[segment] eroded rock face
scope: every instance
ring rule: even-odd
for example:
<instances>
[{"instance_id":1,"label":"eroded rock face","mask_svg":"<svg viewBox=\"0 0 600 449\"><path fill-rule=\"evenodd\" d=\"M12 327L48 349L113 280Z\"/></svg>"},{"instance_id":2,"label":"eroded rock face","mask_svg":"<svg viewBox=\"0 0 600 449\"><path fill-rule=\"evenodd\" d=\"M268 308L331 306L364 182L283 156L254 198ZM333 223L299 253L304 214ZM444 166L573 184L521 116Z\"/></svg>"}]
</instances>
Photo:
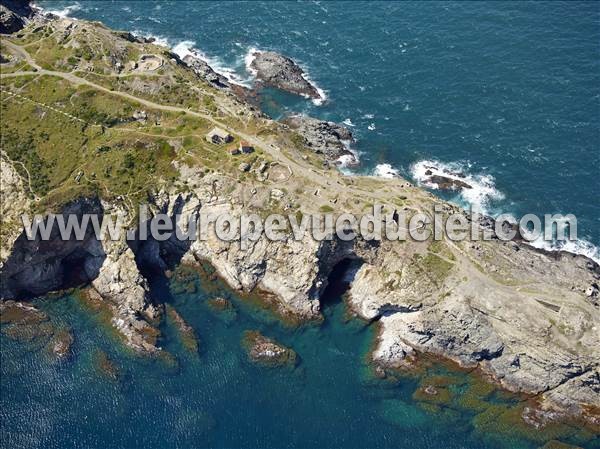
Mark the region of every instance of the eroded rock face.
<instances>
[{"instance_id":1,"label":"eroded rock face","mask_svg":"<svg viewBox=\"0 0 600 449\"><path fill-rule=\"evenodd\" d=\"M23 19L18 15L3 5L0 5L0 33L7 34L13 33L20 30L24 27L25 23Z\"/></svg>"},{"instance_id":2,"label":"eroded rock face","mask_svg":"<svg viewBox=\"0 0 600 449\"><path fill-rule=\"evenodd\" d=\"M56 289L88 282L96 277L98 273L98 267L106 256L99 240L96 239L91 228L86 232L82 240L77 240L74 236L68 240L62 240L59 229L55 222L48 239L44 241L38 233L35 240L29 240L23 230L14 242L10 256L5 260L0 273L1 284L0 289L0 297L12 299L27 296L43 294ZM85 214L98 214L99 218L104 215L99 200L82 198L65 206L61 214L66 221L69 215L74 215L80 218Z\"/></svg>"},{"instance_id":3,"label":"eroded rock face","mask_svg":"<svg viewBox=\"0 0 600 449\"><path fill-rule=\"evenodd\" d=\"M191 55L187 55L183 58L183 62L195 72L200 78L204 79L216 87L221 89L231 87L226 77L223 76L214 71L210 65L201 59L197 57Z\"/></svg>"},{"instance_id":4,"label":"eroded rock face","mask_svg":"<svg viewBox=\"0 0 600 449\"><path fill-rule=\"evenodd\" d=\"M306 145L318 154L324 155L328 160L333 161L338 160L340 157L345 156L352 158L355 164L357 162L353 153L348 149L348 145L353 141L353 137L350 131L345 127L333 122L323 121L309 117L300 115L296 115L285 120L285 123L298 132L303 138Z\"/></svg>"},{"instance_id":5,"label":"eroded rock face","mask_svg":"<svg viewBox=\"0 0 600 449\"><path fill-rule=\"evenodd\" d=\"M274 87L295 94L301 95L315 99L322 99L318 91L305 77L303 70L291 59L275 52L269 51L258 51L253 54L254 59L251 63L250 67L256 71L256 78L262 83L267 86Z\"/></svg>"},{"instance_id":6,"label":"eroded rock face","mask_svg":"<svg viewBox=\"0 0 600 449\"><path fill-rule=\"evenodd\" d=\"M586 285L597 276L596 270L588 267L588 259L577 256L556 257L522 248L517 252L507 244L489 243L462 244L459 248L471 257L493 250L497 257L483 271L466 269L464 265L454 263L444 277L436 276L436 290L427 289L427 281L400 265L399 283L392 282L393 275L383 276L381 270L370 269L369 275L359 273L350 291L351 303L359 315L369 318L380 316L381 330L373 358L383 366L395 367L409 362L415 351L434 354L449 358L466 367L479 367L507 389L532 394L542 394L543 407L568 410L570 414L586 416L587 410L600 402L597 373L600 359L598 332L600 328L600 310L582 294ZM528 289L514 288L526 282ZM420 295L412 286L418 286L424 294ZM576 289L573 284L574 278L579 285Z\"/></svg>"}]
</instances>

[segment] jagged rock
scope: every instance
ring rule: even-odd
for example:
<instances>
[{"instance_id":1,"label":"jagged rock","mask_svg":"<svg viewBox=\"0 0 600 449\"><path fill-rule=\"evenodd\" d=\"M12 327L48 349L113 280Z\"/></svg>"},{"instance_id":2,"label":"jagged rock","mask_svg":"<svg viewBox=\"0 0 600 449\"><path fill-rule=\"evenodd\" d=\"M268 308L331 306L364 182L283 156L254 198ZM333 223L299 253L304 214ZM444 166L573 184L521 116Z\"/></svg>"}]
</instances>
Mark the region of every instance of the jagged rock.
<instances>
[{"instance_id":1,"label":"jagged rock","mask_svg":"<svg viewBox=\"0 0 600 449\"><path fill-rule=\"evenodd\" d=\"M293 367L297 362L297 355L293 350L282 345L269 338L265 337L257 331L245 331L243 344L247 351L249 357L253 362L272 367L288 365Z\"/></svg>"},{"instance_id":2,"label":"jagged rock","mask_svg":"<svg viewBox=\"0 0 600 449\"><path fill-rule=\"evenodd\" d=\"M194 71L197 76L207 81L216 87L222 89L231 87L228 81L227 78L214 71L210 65L201 59L191 55L187 55L183 58L183 62Z\"/></svg>"},{"instance_id":3,"label":"jagged rock","mask_svg":"<svg viewBox=\"0 0 600 449\"><path fill-rule=\"evenodd\" d=\"M347 146L353 139L351 132L343 126L332 122L324 121L301 115L297 115L286 118L285 123L298 132L302 137L305 144L315 152L319 154L323 154L327 159L333 161L338 160L341 156L346 156L353 159L355 163L357 162L353 153L349 150Z\"/></svg>"},{"instance_id":4,"label":"jagged rock","mask_svg":"<svg viewBox=\"0 0 600 449\"><path fill-rule=\"evenodd\" d=\"M176 310L175 308L168 304L167 304L166 308L168 317L173 321L177 328L180 334L183 346L189 351L193 353L198 353L198 340L196 334L193 329L181 316Z\"/></svg>"},{"instance_id":5,"label":"jagged rock","mask_svg":"<svg viewBox=\"0 0 600 449\"><path fill-rule=\"evenodd\" d=\"M470 189L473 187L460 179L455 179L447 177L440 175L433 175L428 178L427 182L432 184L436 184L439 189L446 190L451 190Z\"/></svg>"},{"instance_id":6,"label":"jagged rock","mask_svg":"<svg viewBox=\"0 0 600 449\"><path fill-rule=\"evenodd\" d=\"M258 51L252 54L254 58L251 63L250 67L256 72L256 78L265 85L283 90L292 93L301 95L315 99L322 99L318 91L305 77L303 70L291 59L275 52L269 51Z\"/></svg>"},{"instance_id":7,"label":"jagged rock","mask_svg":"<svg viewBox=\"0 0 600 449\"><path fill-rule=\"evenodd\" d=\"M216 310L222 311L231 310L233 307L232 303L228 300L222 297L214 297L216 298L212 298L207 301L210 307Z\"/></svg>"},{"instance_id":8,"label":"jagged rock","mask_svg":"<svg viewBox=\"0 0 600 449\"><path fill-rule=\"evenodd\" d=\"M113 381L117 381L120 375L119 370L115 363L110 359L107 353L101 350L97 350L94 357L97 369L98 369L99 373Z\"/></svg>"},{"instance_id":9,"label":"jagged rock","mask_svg":"<svg viewBox=\"0 0 600 449\"><path fill-rule=\"evenodd\" d=\"M24 27L25 23L23 18L3 5L0 5L0 33L4 34L8 34L13 33L20 30Z\"/></svg>"}]
</instances>

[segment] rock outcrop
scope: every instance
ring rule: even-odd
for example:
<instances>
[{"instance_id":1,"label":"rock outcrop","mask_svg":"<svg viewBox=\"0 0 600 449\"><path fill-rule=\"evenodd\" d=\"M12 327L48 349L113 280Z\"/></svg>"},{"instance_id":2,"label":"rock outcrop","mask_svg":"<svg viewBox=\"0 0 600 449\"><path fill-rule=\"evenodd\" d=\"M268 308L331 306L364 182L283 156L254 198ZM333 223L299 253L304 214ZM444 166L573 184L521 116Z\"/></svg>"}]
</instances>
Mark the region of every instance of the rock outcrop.
<instances>
[{"instance_id":1,"label":"rock outcrop","mask_svg":"<svg viewBox=\"0 0 600 449\"><path fill-rule=\"evenodd\" d=\"M585 257L569 255L558 259L526 249L516 251L507 244L489 242L485 244L463 244L454 249L467 258L490 251L493 244L496 259L486 270L491 270L494 281L478 270L469 269L462 263L451 263L442 278L438 273L431 281L411 273L410 265L400 264L396 281L394 275L382 276L382 270L366 265L361 268L350 290L351 303L359 315L372 319L380 316L381 331L378 345L373 353L374 360L383 366L395 367L412 363L417 352L430 353L451 359L464 367L479 367L507 389L536 395L542 393L545 406L562 408L567 407L571 413L585 416L587 408L597 405L600 398L596 375L599 366L598 333L600 326L600 310L581 294L587 283L593 283L598 274L598 265L589 266ZM515 287L526 283L527 288ZM416 264L423 262L417 257Z\"/></svg>"},{"instance_id":2,"label":"rock outcrop","mask_svg":"<svg viewBox=\"0 0 600 449\"><path fill-rule=\"evenodd\" d=\"M268 367L289 366L294 367L297 362L297 355L293 350L282 345L271 339L266 337L257 331L245 331L244 336L243 345L246 349L250 360L254 362Z\"/></svg>"},{"instance_id":3,"label":"rock outcrop","mask_svg":"<svg viewBox=\"0 0 600 449\"><path fill-rule=\"evenodd\" d=\"M10 34L19 31L25 26L27 18L31 16L33 12L28 1L8 0L3 0L0 6L0 33L5 34Z\"/></svg>"},{"instance_id":4,"label":"rock outcrop","mask_svg":"<svg viewBox=\"0 0 600 449\"><path fill-rule=\"evenodd\" d=\"M315 99L323 99L314 85L311 84L306 78L303 70L291 59L278 53L270 51L257 51L253 53L253 59L249 67L255 71L256 79L263 85L280 89L291 93L300 95Z\"/></svg>"},{"instance_id":5,"label":"rock outcrop","mask_svg":"<svg viewBox=\"0 0 600 449\"><path fill-rule=\"evenodd\" d=\"M350 163L356 164L358 162L354 153L350 151L349 146L353 139L352 133L345 127L333 122L323 121L303 115L296 115L287 118L284 122L299 134L302 138L304 144L318 154L323 155L328 161L337 161L342 157L350 159Z\"/></svg>"},{"instance_id":6,"label":"rock outcrop","mask_svg":"<svg viewBox=\"0 0 600 449\"><path fill-rule=\"evenodd\" d=\"M211 66L200 58L190 55L186 55L183 59L184 63L193 70L196 75L210 83L216 87L222 89L230 87L230 85L226 77L214 71Z\"/></svg>"}]
</instances>

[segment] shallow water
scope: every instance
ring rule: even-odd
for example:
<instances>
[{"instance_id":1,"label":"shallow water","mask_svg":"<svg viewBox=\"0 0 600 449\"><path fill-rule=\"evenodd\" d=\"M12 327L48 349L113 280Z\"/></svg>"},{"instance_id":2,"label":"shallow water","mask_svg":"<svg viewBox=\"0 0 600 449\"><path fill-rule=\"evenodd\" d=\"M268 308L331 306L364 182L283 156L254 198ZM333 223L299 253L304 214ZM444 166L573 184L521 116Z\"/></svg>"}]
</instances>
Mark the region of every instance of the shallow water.
<instances>
[{"instance_id":1,"label":"shallow water","mask_svg":"<svg viewBox=\"0 0 600 449\"><path fill-rule=\"evenodd\" d=\"M39 2L50 10L76 5L67 12L76 17L100 20L112 27L161 36L173 46L185 41L203 50L216 66L249 83L244 58L251 48L278 50L300 61L317 84L327 92L328 100L323 106L270 90L263 93L263 108L275 118L298 111L353 125L365 173L372 173L380 163L411 177L413 164L426 159L458 164L475 179L490 181L488 193L474 198L448 197L460 203L478 201L491 212L576 213L582 238L600 244L599 168L600 31L598 4L548 3L374 3L246 3L241 6L198 2ZM176 365L137 357L126 350L98 316L72 295L35 300L54 322L70 326L75 338L71 360L55 363L40 342L22 343L0 335L0 448L107 447L270 447L537 448L555 432L563 440L591 448L600 446L599 440L574 428L550 429L545 435L528 428L521 434L505 412L516 398L487 390L470 376L435 365L425 377L437 373L453 380L449 387L439 387L440 395L423 403L413 397L420 379L402 376L395 381L376 379L365 361L376 331L372 325L346 319L343 302L335 295L327 301L324 323L297 328L284 326L275 316L209 281L194 280L195 292L175 282L168 291L157 279L154 293L173 305L192 326L200 338L200 354L192 355L181 346L179 335L168 320L162 327L161 345L177 359ZM295 369L264 369L249 363L240 343L244 330L257 329L294 349L302 360ZM233 299L236 314L222 314L207 307L206 300L218 293ZM105 351L120 371L118 382L106 377L98 367L98 350Z\"/></svg>"},{"instance_id":2,"label":"shallow water","mask_svg":"<svg viewBox=\"0 0 600 449\"><path fill-rule=\"evenodd\" d=\"M507 448L533 448L549 437L527 428L524 435L503 431L500 419L486 417L493 405L514 404L515 398L498 396L490 389L468 386L476 378L436 365L420 377L399 377L396 381L376 379L366 361L376 327L346 316L345 306L338 294L327 295L323 322L299 327L284 325L269 310L252 301L238 297L218 282L194 277L172 282L169 290L154 282L154 293L171 303L195 330L200 340L199 354L192 354L183 347L178 333L169 320L163 323L160 344L175 357L176 362L141 358L126 350L99 316L72 295L38 299L34 303L49 314L54 324L71 327L75 340L70 360L56 363L48 354L42 342L23 343L1 336L1 384L0 413L2 424L0 446L8 448L109 447L280 447ZM295 368L264 369L249 362L241 343L244 331L255 329L295 349L301 361ZM422 376L431 379L441 393L420 403L412 397ZM98 350L105 351L119 371L118 381L110 378L99 369ZM233 301L235 312L213 311L206 301L219 294ZM580 436L592 448L590 438L569 427L562 440L577 442ZM457 406L459 400L468 405L486 397L484 408ZM444 399L445 390L454 398L452 403Z\"/></svg>"}]
</instances>

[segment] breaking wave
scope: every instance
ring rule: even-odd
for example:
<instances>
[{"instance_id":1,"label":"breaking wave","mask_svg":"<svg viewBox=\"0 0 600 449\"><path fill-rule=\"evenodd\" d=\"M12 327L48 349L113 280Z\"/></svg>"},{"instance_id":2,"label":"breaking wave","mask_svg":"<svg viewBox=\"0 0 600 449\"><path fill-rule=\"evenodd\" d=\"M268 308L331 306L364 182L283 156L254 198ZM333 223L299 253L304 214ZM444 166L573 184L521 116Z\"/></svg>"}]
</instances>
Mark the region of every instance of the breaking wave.
<instances>
[{"instance_id":1,"label":"breaking wave","mask_svg":"<svg viewBox=\"0 0 600 449\"><path fill-rule=\"evenodd\" d=\"M379 164L373 169L372 175L375 176L389 179L399 177L400 173L397 169L393 168L391 164L385 163Z\"/></svg>"},{"instance_id":2,"label":"breaking wave","mask_svg":"<svg viewBox=\"0 0 600 449\"><path fill-rule=\"evenodd\" d=\"M531 246L549 251L565 251L571 253L585 256L593 260L600 265L600 248L599 248L588 241L583 239L559 241L547 241L540 238L529 243Z\"/></svg>"},{"instance_id":3,"label":"breaking wave","mask_svg":"<svg viewBox=\"0 0 600 449\"><path fill-rule=\"evenodd\" d=\"M82 5L78 2L75 3L75 4L67 6L62 9L46 9L40 8L36 5L37 8L45 12L53 14L62 18L66 18L67 17L72 13L76 11L82 10Z\"/></svg>"},{"instance_id":4,"label":"breaking wave","mask_svg":"<svg viewBox=\"0 0 600 449\"><path fill-rule=\"evenodd\" d=\"M461 199L475 210L487 215L492 215L490 212L491 203L495 201L499 201L505 198L504 194L496 188L494 176L486 174L470 174L469 171L471 164L465 163L445 163L434 160L424 160L416 163L411 166L411 172L412 176L419 185L436 190L440 188L437 183L431 181L431 176L439 176L468 185L471 188L465 187L459 188L458 191Z\"/></svg>"}]
</instances>

